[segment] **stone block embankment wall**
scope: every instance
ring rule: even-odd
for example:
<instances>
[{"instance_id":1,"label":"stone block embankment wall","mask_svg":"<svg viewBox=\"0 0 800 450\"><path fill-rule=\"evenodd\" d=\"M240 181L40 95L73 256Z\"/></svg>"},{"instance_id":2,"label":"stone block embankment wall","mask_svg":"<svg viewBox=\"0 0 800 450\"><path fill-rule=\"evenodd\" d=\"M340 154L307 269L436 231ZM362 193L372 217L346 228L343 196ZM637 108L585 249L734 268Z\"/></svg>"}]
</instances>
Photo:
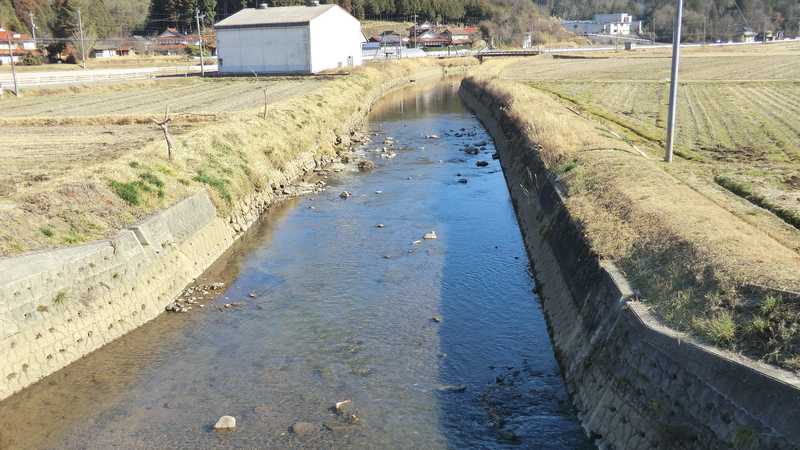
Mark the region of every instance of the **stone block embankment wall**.
<instances>
[{"instance_id":1,"label":"stone block embankment wall","mask_svg":"<svg viewBox=\"0 0 800 450\"><path fill-rule=\"evenodd\" d=\"M652 317L644 304L636 302L628 283L612 264L598 259L587 243L581 228L565 207L564 192L556 178L546 171L538 155L536 143L531 141L522 124L516 123L507 106L483 82L467 79L462 85L462 97L479 116L495 138L508 184L536 276L556 355L571 398L585 429L600 445L620 449L666 448L673 449L800 449L800 380L792 374L696 343L690 338L662 326Z\"/></svg>"},{"instance_id":2,"label":"stone block embankment wall","mask_svg":"<svg viewBox=\"0 0 800 450\"><path fill-rule=\"evenodd\" d=\"M317 168L333 161L313 147L288 163L280 175L271 181L273 188L254 192L234 201L234 206L227 217L221 217L205 191L201 191L135 226L121 231L112 239L79 246L39 252L0 259L0 400L12 395L158 316L184 289L226 251L282 194L281 185L288 185ZM335 144L342 148L348 147L351 132L360 126L373 104L388 91L407 85L409 79L393 79L377 85L365 94L362 105L349 117L342 118ZM441 68L433 66L421 69L414 75L419 79L441 76Z\"/></svg>"}]
</instances>

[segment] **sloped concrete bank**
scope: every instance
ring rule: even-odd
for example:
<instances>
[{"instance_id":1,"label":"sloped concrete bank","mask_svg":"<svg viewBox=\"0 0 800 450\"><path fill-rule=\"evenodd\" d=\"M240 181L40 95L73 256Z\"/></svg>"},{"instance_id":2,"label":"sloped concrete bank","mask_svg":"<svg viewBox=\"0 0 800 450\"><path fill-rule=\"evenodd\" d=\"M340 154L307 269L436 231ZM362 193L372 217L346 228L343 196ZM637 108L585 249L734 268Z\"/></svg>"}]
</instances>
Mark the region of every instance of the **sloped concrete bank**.
<instances>
[{"instance_id":1,"label":"sloped concrete bank","mask_svg":"<svg viewBox=\"0 0 800 450\"><path fill-rule=\"evenodd\" d=\"M285 166L280 178L271 180L272 189L257 190L234 201L232 211L223 218L204 189L107 240L79 246L38 252L0 259L0 400L12 395L158 316L187 286L216 260L277 201L285 197L282 187L293 183L314 170L330 163L333 157L320 152L318 148L310 148ZM409 78L386 81L364 94L363 103L351 116L342 118L341 135L334 137L337 148L348 149L352 133L361 126L373 104L388 91L405 86ZM418 81L442 76L442 67L424 67L414 74Z\"/></svg>"},{"instance_id":2,"label":"sloped concrete bank","mask_svg":"<svg viewBox=\"0 0 800 450\"><path fill-rule=\"evenodd\" d=\"M524 128L515 122L507 104L493 95L483 82L469 78L462 83L461 95L470 108L475 111L495 139L504 171L537 280L556 355L569 392L585 430L600 446L623 449L658 448L693 449L740 448L757 449L800 449L800 380L793 374L697 343L687 336L662 326L654 319L645 305L635 300L631 287L612 263L599 260L586 242L582 230L566 209L564 190L555 176L547 172L538 155L536 143L531 141Z\"/></svg>"}]
</instances>

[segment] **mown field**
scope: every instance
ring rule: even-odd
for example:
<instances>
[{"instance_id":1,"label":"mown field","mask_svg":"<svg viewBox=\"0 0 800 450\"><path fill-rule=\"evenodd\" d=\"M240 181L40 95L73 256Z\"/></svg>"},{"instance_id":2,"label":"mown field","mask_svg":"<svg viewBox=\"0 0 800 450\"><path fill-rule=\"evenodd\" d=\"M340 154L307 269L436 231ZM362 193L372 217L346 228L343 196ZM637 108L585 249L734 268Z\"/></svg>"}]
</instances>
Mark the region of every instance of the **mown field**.
<instances>
[{"instance_id":1,"label":"mown field","mask_svg":"<svg viewBox=\"0 0 800 450\"><path fill-rule=\"evenodd\" d=\"M320 82L320 78L285 77L259 81L245 78L237 79L206 79L194 78L161 80L151 82L108 86L68 88L32 92L20 98L9 97L3 101L4 108L0 112L0 117L46 117L128 115L162 113L167 105L174 113L205 113L232 112L264 106L264 89L270 102L279 101L299 93L311 92Z\"/></svg>"},{"instance_id":2,"label":"mown field","mask_svg":"<svg viewBox=\"0 0 800 450\"><path fill-rule=\"evenodd\" d=\"M163 141L162 130L151 122L151 117L162 117L168 105L174 119L170 131L176 138L200 126L220 119L220 114L228 115L251 111L254 116L263 109L265 89L269 105L298 95L312 92L325 81L313 78L284 78L258 81L245 79L211 80L190 78L116 85L68 88L34 92L20 98L7 96L1 103L0 122L3 127L5 139L0 151L0 195L25 191L67 175L73 170L101 165L127 154L141 150L151 143Z\"/></svg>"},{"instance_id":3,"label":"mown field","mask_svg":"<svg viewBox=\"0 0 800 450\"><path fill-rule=\"evenodd\" d=\"M800 368L800 219L800 43L686 51L681 73L675 162L663 164L670 60L663 51L585 55L587 59L558 59L539 57L508 63L484 77L512 102L541 148L546 164L568 185L570 210L581 222L594 248L602 257L615 261L636 287L638 296L668 325L712 344L796 371Z\"/></svg>"},{"instance_id":4,"label":"mown field","mask_svg":"<svg viewBox=\"0 0 800 450\"><path fill-rule=\"evenodd\" d=\"M790 224L800 227L800 172L800 42L787 44L729 48L694 49L686 51L682 66L676 141L678 155L703 167L707 176L728 189L774 212ZM589 59L532 59L507 69L503 75L507 78L526 82L598 117L616 124L653 143L663 143L667 118L670 59L661 51L609 54Z\"/></svg>"}]
</instances>

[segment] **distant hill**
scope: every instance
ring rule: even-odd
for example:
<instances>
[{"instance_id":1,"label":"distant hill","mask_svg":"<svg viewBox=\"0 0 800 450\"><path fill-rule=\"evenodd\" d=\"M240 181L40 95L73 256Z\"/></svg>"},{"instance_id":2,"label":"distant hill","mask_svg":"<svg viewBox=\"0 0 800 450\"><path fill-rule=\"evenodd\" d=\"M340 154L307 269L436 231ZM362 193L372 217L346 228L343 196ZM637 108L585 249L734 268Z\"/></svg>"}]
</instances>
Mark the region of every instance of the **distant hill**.
<instances>
[{"instance_id":1,"label":"distant hill","mask_svg":"<svg viewBox=\"0 0 800 450\"><path fill-rule=\"evenodd\" d=\"M550 16L572 19L589 19L596 13L628 12L643 20L648 33L653 32L663 40L670 40L675 0L334 0L361 19L410 20L416 14L418 21L479 24L485 32L502 41L516 40L523 31L535 31L535 40L562 39L564 32ZM19 31L30 32L31 26L29 12L33 12L39 36L69 37L77 25L76 11L80 8L85 28L99 38L134 32L155 34L169 27L176 27L184 31L195 30L194 12L198 7L205 16L207 24L232 14L244 7L253 7L266 0L0 0L0 25ZM800 30L800 2L796 0L686 0L685 35L689 40L700 40L705 29L707 37L717 39L731 39L742 29L782 31L795 36ZM302 4L306 0L271 0L272 6Z\"/></svg>"},{"instance_id":2,"label":"distant hill","mask_svg":"<svg viewBox=\"0 0 800 450\"><path fill-rule=\"evenodd\" d=\"M764 29L775 32L782 31L791 36L797 35L800 31L800 2L796 0L686 0L684 4L684 38L690 40L702 40L704 28L705 34L709 39L732 39L745 28L749 28L758 33ZM567 19L588 19L597 13L629 12L644 21L647 32L654 32L663 40L671 40L672 24L676 0L535 0L543 12Z\"/></svg>"}]
</instances>

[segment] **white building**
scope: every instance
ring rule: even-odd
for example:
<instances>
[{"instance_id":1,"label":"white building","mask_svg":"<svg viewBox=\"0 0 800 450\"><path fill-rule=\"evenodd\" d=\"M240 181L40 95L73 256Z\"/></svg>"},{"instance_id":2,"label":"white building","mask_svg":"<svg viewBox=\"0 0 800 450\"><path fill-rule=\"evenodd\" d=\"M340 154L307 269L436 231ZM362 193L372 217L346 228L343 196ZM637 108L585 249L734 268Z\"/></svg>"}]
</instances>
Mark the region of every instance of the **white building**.
<instances>
[{"instance_id":1,"label":"white building","mask_svg":"<svg viewBox=\"0 0 800 450\"><path fill-rule=\"evenodd\" d=\"M621 35L640 34L642 31L642 22L633 20L632 16L626 13L616 13L614 14L598 14L594 16L593 20L562 20L562 25L566 30L580 35L593 34L616 35Z\"/></svg>"},{"instance_id":2,"label":"white building","mask_svg":"<svg viewBox=\"0 0 800 450\"><path fill-rule=\"evenodd\" d=\"M28 35L6 30L0 26L0 64L10 64L12 60L16 63L21 62L22 58L28 53L41 54L37 49L36 42ZM11 44L9 47L9 40Z\"/></svg>"},{"instance_id":3,"label":"white building","mask_svg":"<svg viewBox=\"0 0 800 450\"><path fill-rule=\"evenodd\" d=\"M364 40L360 22L338 5L322 5L282 7L269 7L263 5L256 9L244 9L216 24L217 50L220 72L224 74L250 73L317 73L325 70L362 65L361 45Z\"/></svg>"}]
</instances>

